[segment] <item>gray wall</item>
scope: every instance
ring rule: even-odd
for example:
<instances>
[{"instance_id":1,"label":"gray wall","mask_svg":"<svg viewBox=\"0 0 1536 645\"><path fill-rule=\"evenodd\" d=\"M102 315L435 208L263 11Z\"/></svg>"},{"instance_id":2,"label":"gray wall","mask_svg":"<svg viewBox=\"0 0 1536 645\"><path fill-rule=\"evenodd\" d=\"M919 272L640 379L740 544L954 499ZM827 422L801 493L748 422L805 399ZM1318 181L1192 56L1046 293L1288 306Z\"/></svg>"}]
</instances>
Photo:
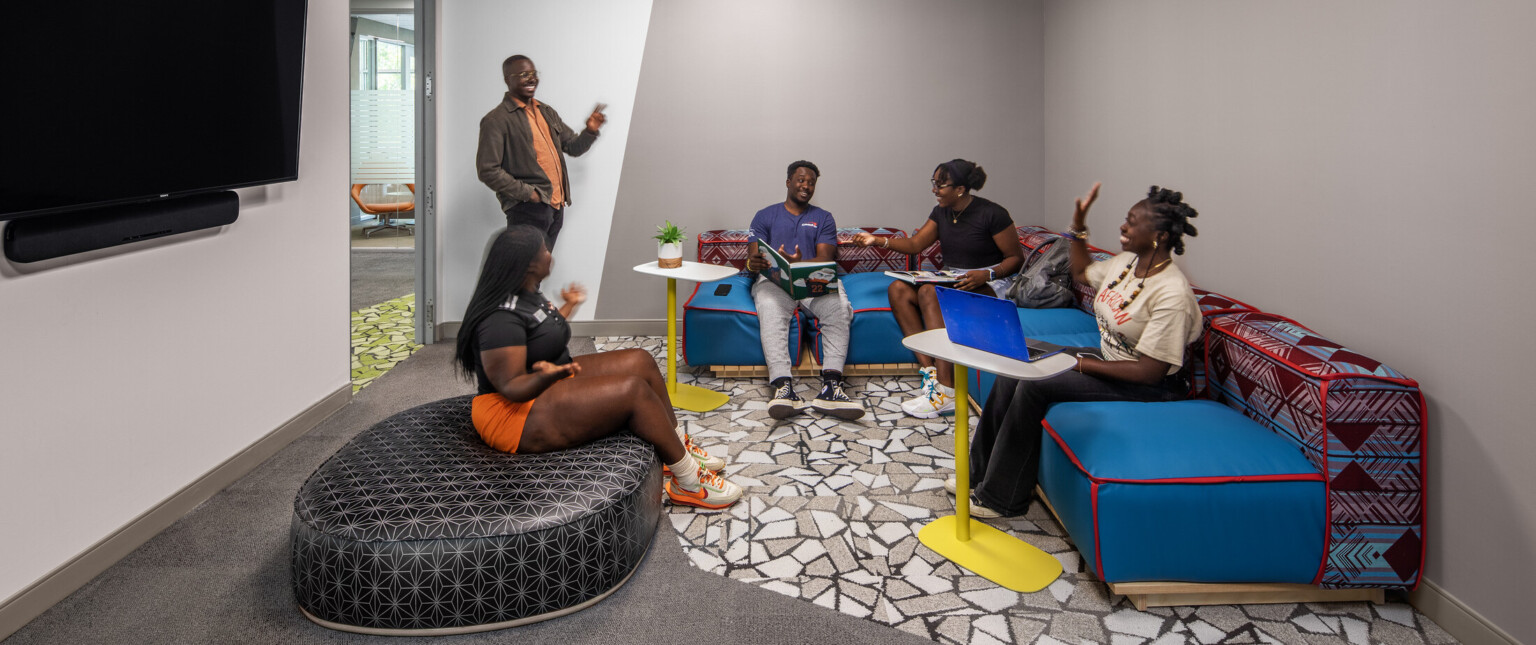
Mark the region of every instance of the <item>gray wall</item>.
<instances>
[{"instance_id":1,"label":"gray wall","mask_svg":"<svg viewBox=\"0 0 1536 645\"><path fill-rule=\"evenodd\" d=\"M1089 222L1100 245L1113 245L1114 225L1153 182L1181 189L1201 214L1183 264L1195 282L1299 321L1417 378L1430 401L1428 579L1520 640L1536 644L1536 616L1524 591L1536 574L1536 443L1528 385L1536 347L1521 322L1536 318L1526 266L1536 231L1529 188L1536 173L1536 41L1529 36L1536 5L1512 2L1330 2L1242 3L1199 1L1143 3L1051 0L1045 10L1045 210L1053 223L1067 223L1073 197L1097 179L1106 186Z\"/></svg>"},{"instance_id":2,"label":"gray wall","mask_svg":"<svg viewBox=\"0 0 1536 645\"><path fill-rule=\"evenodd\" d=\"M941 3L912 0L798 0L744 3L703 0L655 0L604 268L597 319L663 319L666 308L657 282L630 269L656 255L648 239L665 218L684 226L690 234L717 228L745 228L756 210L785 198L784 171L789 162L804 158L817 163L823 174L814 202L832 212L841 226L880 225L916 228L934 204L927 180L936 164L959 156L979 162L991 175L982 195L1009 208L1017 221L1037 220L1042 166L1041 42L1042 10L1038 2L971 0ZM684 257L695 257L691 239Z\"/></svg>"}]
</instances>

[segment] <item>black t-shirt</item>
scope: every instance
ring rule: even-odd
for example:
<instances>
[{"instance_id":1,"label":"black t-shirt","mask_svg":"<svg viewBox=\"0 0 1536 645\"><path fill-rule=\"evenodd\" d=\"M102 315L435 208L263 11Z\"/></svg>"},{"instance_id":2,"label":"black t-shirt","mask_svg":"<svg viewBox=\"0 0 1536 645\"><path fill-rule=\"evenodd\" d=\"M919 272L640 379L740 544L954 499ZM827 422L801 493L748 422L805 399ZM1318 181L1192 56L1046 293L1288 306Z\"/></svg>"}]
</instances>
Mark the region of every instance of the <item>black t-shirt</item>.
<instances>
[{"instance_id":1,"label":"black t-shirt","mask_svg":"<svg viewBox=\"0 0 1536 645\"><path fill-rule=\"evenodd\" d=\"M1006 209L986 199L973 195L971 203L963 210L956 221L953 212L936 205L928 217L936 223L945 268L980 269L990 267L1002 261L1005 257L992 237L1001 231L1013 228L1014 223Z\"/></svg>"},{"instance_id":2,"label":"black t-shirt","mask_svg":"<svg viewBox=\"0 0 1536 645\"><path fill-rule=\"evenodd\" d=\"M499 309L491 313L477 325L474 350L477 360L476 371L479 393L484 394L497 392L478 360L481 351L514 346L525 346L527 359L524 369L529 372L537 361L546 361L557 364L565 364L573 361L567 347L571 336L570 327L557 308L538 292L524 292L515 295Z\"/></svg>"}]
</instances>

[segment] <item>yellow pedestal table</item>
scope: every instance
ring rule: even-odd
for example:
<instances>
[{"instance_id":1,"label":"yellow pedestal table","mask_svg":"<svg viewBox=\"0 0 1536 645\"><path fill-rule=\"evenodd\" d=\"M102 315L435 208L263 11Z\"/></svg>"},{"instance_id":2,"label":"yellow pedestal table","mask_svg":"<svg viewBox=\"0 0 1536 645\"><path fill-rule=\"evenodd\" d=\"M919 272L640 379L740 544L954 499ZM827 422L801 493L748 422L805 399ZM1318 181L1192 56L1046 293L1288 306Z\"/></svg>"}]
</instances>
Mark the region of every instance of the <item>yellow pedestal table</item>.
<instances>
[{"instance_id":1,"label":"yellow pedestal table","mask_svg":"<svg viewBox=\"0 0 1536 645\"><path fill-rule=\"evenodd\" d=\"M708 282L724 279L740 272L735 267L684 261L679 268L662 268L654 261L632 267L639 273L667 278L667 294L666 379L669 395L674 407L697 412L714 410L729 401L729 396L723 393L695 386L678 383L676 377L677 313L677 279L701 282Z\"/></svg>"},{"instance_id":2,"label":"yellow pedestal table","mask_svg":"<svg viewBox=\"0 0 1536 645\"><path fill-rule=\"evenodd\" d=\"M1044 379L1069 370L1075 365L1075 357L1059 354L1033 362L1025 362L951 343L943 328L922 332L903 339L903 345L912 351L953 363L955 368L955 406L956 514L939 518L924 526L918 534L921 543L960 566L1013 591L1032 592L1045 588L1061 574L1062 566L1055 557L1000 530L971 518L969 506L969 412L967 367L1022 380Z\"/></svg>"}]
</instances>

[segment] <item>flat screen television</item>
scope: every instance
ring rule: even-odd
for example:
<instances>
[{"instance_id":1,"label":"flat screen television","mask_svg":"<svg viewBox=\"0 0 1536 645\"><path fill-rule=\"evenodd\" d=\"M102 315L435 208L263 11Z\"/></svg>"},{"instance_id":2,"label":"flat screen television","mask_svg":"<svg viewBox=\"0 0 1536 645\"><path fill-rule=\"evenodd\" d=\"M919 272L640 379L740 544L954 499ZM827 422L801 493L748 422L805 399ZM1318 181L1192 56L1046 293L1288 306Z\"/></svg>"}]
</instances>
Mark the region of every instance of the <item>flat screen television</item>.
<instances>
[{"instance_id":1,"label":"flat screen television","mask_svg":"<svg viewBox=\"0 0 1536 645\"><path fill-rule=\"evenodd\" d=\"M8 4L5 11L9 28L0 40L0 60L6 61L8 87L0 112L0 220L62 213L118 204L139 203L297 179L307 0L140 0L136 2L49 0Z\"/></svg>"}]
</instances>

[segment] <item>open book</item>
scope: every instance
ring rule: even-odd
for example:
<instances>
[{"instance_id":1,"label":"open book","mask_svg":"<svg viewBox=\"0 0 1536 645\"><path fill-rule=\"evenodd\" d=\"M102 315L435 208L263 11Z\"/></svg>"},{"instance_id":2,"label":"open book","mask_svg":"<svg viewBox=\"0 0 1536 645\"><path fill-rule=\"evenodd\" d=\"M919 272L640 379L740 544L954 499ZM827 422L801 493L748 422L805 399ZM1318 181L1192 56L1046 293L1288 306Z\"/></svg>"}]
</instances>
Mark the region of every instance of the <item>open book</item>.
<instances>
[{"instance_id":1,"label":"open book","mask_svg":"<svg viewBox=\"0 0 1536 645\"><path fill-rule=\"evenodd\" d=\"M756 243L762 256L769 262L769 266L760 272L770 281L776 284L795 300L838 292L837 265L833 261L821 262L813 261L792 263L760 238Z\"/></svg>"},{"instance_id":2,"label":"open book","mask_svg":"<svg viewBox=\"0 0 1536 645\"><path fill-rule=\"evenodd\" d=\"M949 284L957 282L964 276L966 272L943 270L932 271L926 270L916 271L885 271L885 275L916 285L925 284Z\"/></svg>"}]
</instances>

